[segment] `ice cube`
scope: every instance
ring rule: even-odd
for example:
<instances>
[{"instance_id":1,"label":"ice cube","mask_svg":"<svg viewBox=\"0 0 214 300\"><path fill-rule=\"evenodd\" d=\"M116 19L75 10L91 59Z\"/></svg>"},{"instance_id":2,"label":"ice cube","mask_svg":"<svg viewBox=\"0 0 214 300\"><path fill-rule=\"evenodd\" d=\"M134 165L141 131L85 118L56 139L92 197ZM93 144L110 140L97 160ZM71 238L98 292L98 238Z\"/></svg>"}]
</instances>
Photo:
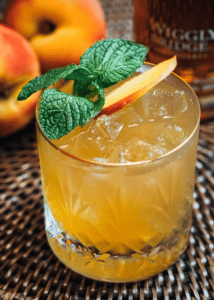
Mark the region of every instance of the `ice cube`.
<instances>
[{"instance_id":1,"label":"ice cube","mask_svg":"<svg viewBox=\"0 0 214 300\"><path fill-rule=\"evenodd\" d=\"M182 128L175 124L171 123L172 124L168 123L164 124L165 123L161 124L157 133L158 144L170 150L176 147L182 143L185 139L186 138L186 134L184 130Z\"/></svg>"},{"instance_id":2,"label":"ice cube","mask_svg":"<svg viewBox=\"0 0 214 300\"><path fill-rule=\"evenodd\" d=\"M167 117L171 117L173 116L173 112L172 99L169 99L171 95L165 90L160 89L156 89L153 93L153 97L149 100L146 101L145 106L145 112L146 114L154 119Z\"/></svg>"},{"instance_id":3,"label":"ice cube","mask_svg":"<svg viewBox=\"0 0 214 300\"><path fill-rule=\"evenodd\" d=\"M54 144L57 146L58 146L63 149L63 148L67 149L65 148L77 138L82 135L83 131L81 127L79 126L78 126L66 135L57 140L54 140ZM90 132L94 126L94 120L92 120L84 126L84 132Z\"/></svg>"},{"instance_id":4,"label":"ice cube","mask_svg":"<svg viewBox=\"0 0 214 300\"><path fill-rule=\"evenodd\" d=\"M173 117L177 114L178 114L182 113L186 111L188 107L187 100L187 94L183 91L178 89L176 90L166 89L168 90L162 89L158 89L154 91L154 96L160 100L159 107L159 113L160 117L161 115L169 117Z\"/></svg>"},{"instance_id":5,"label":"ice cube","mask_svg":"<svg viewBox=\"0 0 214 300\"><path fill-rule=\"evenodd\" d=\"M174 92L173 97L174 95L173 108L173 115L175 116L177 114L185 112L188 108L188 95L183 91L178 90Z\"/></svg>"},{"instance_id":6,"label":"ice cube","mask_svg":"<svg viewBox=\"0 0 214 300\"><path fill-rule=\"evenodd\" d=\"M108 158L108 162L111 163L125 163L123 150L123 146L121 145L119 145L115 143L116 144L112 147L111 151L107 152L109 153Z\"/></svg>"},{"instance_id":7,"label":"ice cube","mask_svg":"<svg viewBox=\"0 0 214 300\"><path fill-rule=\"evenodd\" d=\"M124 125L124 123L121 123L115 120L116 121L113 121L114 117L110 117L105 115L102 115L97 119L96 124L98 129L101 135L107 138L114 139L117 137Z\"/></svg>"},{"instance_id":8,"label":"ice cube","mask_svg":"<svg viewBox=\"0 0 214 300\"><path fill-rule=\"evenodd\" d=\"M91 120L84 128L85 130L81 132L81 131L76 135L75 136L71 136L70 140L66 139L67 144L66 142L60 147L64 150L73 155L75 155L81 158L90 159L94 157L101 157L101 159L104 155L104 150L102 141L102 137L100 137L100 134L96 126L96 122L95 120Z\"/></svg>"},{"instance_id":9,"label":"ice cube","mask_svg":"<svg viewBox=\"0 0 214 300\"><path fill-rule=\"evenodd\" d=\"M118 136L125 125L133 126L142 122L143 121L141 117L136 113L134 109L130 107L127 107L115 113L108 116L104 115L102 115L97 119L96 124L98 129L102 136L106 137L107 138L114 139Z\"/></svg>"},{"instance_id":10,"label":"ice cube","mask_svg":"<svg viewBox=\"0 0 214 300\"><path fill-rule=\"evenodd\" d=\"M141 115L144 120L159 120L167 118L171 118L178 114L180 114L186 111L188 107L188 101L186 93L178 89L177 90L172 86L165 82L162 84L161 82L156 88L151 90L136 102L133 107L138 111L141 111L142 115Z\"/></svg>"},{"instance_id":11,"label":"ice cube","mask_svg":"<svg viewBox=\"0 0 214 300\"><path fill-rule=\"evenodd\" d=\"M124 147L123 157L126 162L133 162L145 160L149 160L157 158L166 153L167 149L158 145L153 145L147 142L143 141L136 137L133 137Z\"/></svg>"},{"instance_id":12,"label":"ice cube","mask_svg":"<svg viewBox=\"0 0 214 300\"><path fill-rule=\"evenodd\" d=\"M157 90L152 90L146 94L140 99L136 103L135 108L137 111L141 111L142 117L145 120L157 120L168 117L172 117L173 113L172 99L167 99L166 95L166 91L165 91L161 89L155 89Z\"/></svg>"},{"instance_id":13,"label":"ice cube","mask_svg":"<svg viewBox=\"0 0 214 300\"><path fill-rule=\"evenodd\" d=\"M136 133L139 138L145 142L155 146L160 146L167 149L168 151L171 150L176 147L184 141L187 136L187 135L186 131L177 125L172 122L169 121L173 119L167 119L169 120L159 121L155 121L145 122L135 130Z\"/></svg>"}]
</instances>

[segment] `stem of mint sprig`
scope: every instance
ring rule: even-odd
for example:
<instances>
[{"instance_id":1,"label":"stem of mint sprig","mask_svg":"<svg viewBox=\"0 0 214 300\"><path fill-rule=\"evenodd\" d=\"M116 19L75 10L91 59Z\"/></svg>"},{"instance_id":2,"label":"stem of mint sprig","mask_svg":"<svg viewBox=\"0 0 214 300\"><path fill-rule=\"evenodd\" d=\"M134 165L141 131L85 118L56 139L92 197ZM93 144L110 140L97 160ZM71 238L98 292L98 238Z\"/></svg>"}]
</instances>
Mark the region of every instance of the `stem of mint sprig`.
<instances>
[{"instance_id":1,"label":"stem of mint sprig","mask_svg":"<svg viewBox=\"0 0 214 300\"><path fill-rule=\"evenodd\" d=\"M113 85L120 81L125 79L133 74L143 63L147 54L148 48L142 45L137 44L133 42L121 39L108 39L97 42L84 53L81 57L79 65L72 64L62 68L53 69L42 75L33 79L26 85L22 89L18 97L18 101L27 99L30 95L42 89L43 91L39 109L39 123L46 136L50 139L58 139L67 134L79 125L82 127L86 124L93 118L99 114L105 104L104 89ZM73 90L73 95L64 93L57 89L48 87L63 79L74 81Z\"/></svg>"}]
</instances>

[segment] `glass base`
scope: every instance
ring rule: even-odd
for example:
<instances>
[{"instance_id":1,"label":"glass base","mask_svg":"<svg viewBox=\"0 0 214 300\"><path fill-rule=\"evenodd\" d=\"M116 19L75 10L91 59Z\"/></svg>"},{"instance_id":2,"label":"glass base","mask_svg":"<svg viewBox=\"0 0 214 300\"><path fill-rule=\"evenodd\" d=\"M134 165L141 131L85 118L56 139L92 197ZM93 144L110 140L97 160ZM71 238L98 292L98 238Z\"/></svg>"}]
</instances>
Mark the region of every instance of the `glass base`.
<instances>
[{"instance_id":1,"label":"glass base","mask_svg":"<svg viewBox=\"0 0 214 300\"><path fill-rule=\"evenodd\" d=\"M184 225L186 225L185 229L182 233L174 232L170 239L161 242L154 248L148 248L138 252L127 253L126 255L122 255L109 253L99 253L96 248L86 248L76 239L71 240L71 239L66 233L61 230L53 216L47 204L45 204L45 214L47 238L50 246L57 258L69 268L78 273L91 279L112 282L125 282L138 281L152 276L165 269L175 262L185 249L189 238L191 223L191 218L188 218L189 222Z\"/></svg>"}]
</instances>

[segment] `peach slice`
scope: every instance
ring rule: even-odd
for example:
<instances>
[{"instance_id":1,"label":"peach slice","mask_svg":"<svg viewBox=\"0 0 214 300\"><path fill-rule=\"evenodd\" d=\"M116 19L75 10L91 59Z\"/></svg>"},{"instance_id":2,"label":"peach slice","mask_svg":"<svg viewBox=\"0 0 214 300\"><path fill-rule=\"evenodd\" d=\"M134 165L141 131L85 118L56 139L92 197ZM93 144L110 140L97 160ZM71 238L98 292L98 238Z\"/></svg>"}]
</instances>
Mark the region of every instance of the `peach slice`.
<instances>
[{"instance_id":1,"label":"peach slice","mask_svg":"<svg viewBox=\"0 0 214 300\"><path fill-rule=\"evenodd\" d=\"M173 57L158 64L157 65L124 83L113 91L106 95L105 99L106 101L103 109L100 114L104 114L109 115L121 109L125 106L136 100L142 96L146 93L161 81L167 77L175 68L177 64L176 56Z\"/></svg>"}]
</instances>

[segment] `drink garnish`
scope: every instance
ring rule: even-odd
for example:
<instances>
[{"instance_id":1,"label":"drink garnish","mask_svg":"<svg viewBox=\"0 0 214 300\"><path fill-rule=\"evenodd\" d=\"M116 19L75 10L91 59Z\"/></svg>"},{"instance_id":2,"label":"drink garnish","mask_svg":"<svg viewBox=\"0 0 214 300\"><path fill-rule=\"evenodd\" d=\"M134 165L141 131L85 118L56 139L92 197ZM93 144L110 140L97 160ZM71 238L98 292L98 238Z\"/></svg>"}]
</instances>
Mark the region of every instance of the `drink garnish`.
<instances>
[{"instance_id":1,"label":"drink garnish","mask_svg":"<svg viewBox=\"0 0 214 300\"><path fill-rule=\"evenodd\" d=\"M46 136L50 139L58 139L67 134L79 125L82 127L88 123L90 119L96 117L102 110L105 104L104 89L109 87L122 80L126 79L133 74L136 70L142 66L146 56L148 48L142 45L129 41L121 39L107 39L95 43L92 47L88 48L81 58L79 66L72 64L65 67L51 70L41 76L35 78L23 87L18 97L18 100L26 100L31 94L43 88L39 110L39 123ZM73 90L73 94L65 93L57 89L48 87L63 79L74 81ZM159 68L158 78L164 79L169 74L163 69ZM159 81L150 78L146 84L153 82L153 86ZM164 73L164 77L159 73ZM124 106L129 103L124 102Z\"/></svg>"},{"instance_id":2,"label":"drink garnish","mask_svg":"<svg viewBox=\"0 0 214 300\"><path fill-rule=\"evenodd\" d=\"M72 64L65 67L51 70L41 76L35 78L25 85L19 95L17 100L24 100L32 94L40 89L44 89L40 103L39 114L39 122L42 129L49 139L58 139L68 133L79 125L82 127L92 118L99 114L105 104L104 89L111 86L133 74L143 64L148 50L145 46L121 39L110 39L97 42L82 55L79 66ZM66 94L59 90L49 87L64 78L66 80L74 80L73 94ZM92 98L97 97L95 100Z\"/></svg>"}]
</instances>

